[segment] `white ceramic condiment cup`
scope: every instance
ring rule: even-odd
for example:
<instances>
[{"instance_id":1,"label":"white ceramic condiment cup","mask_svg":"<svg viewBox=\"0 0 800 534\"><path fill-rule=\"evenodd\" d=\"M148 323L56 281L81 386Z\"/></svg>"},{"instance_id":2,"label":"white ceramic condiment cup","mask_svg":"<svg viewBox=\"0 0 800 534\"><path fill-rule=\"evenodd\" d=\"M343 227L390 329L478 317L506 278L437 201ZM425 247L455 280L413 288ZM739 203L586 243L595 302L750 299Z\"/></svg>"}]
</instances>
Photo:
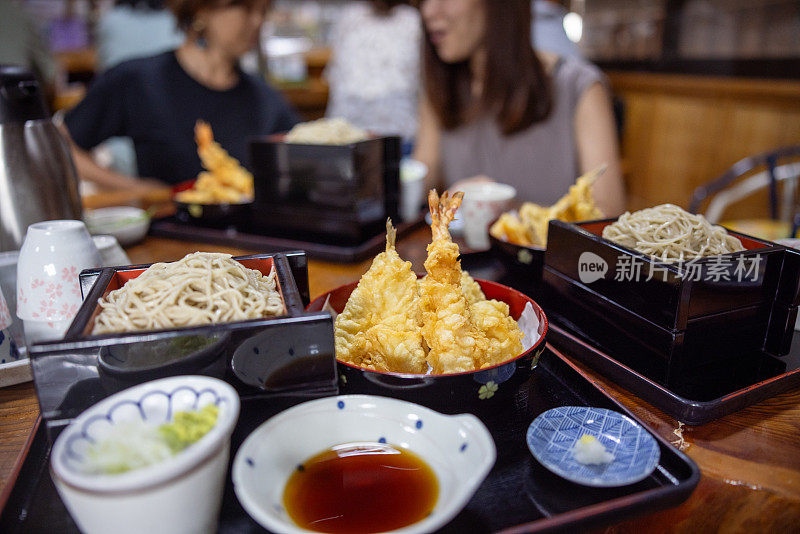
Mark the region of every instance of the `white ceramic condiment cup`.
<instances>
[{"instance_id":1,"label":"white ceramic condiment cup","mask_svg":"<svg viewBox=\"0 0 800 534\"><path fill-rule=\"evenodd\" d=\"M238 394L229 384L211 377L186 375L147 382L122 391L87 409L60 434L53 447L50 460L52 477L59 494L81 531L88 534L200 534L216 532L228 464L230 439L238 417L240 406ZM92 464L89 446L114 433L116 428L132 424L158 425L171 421L175 412L198 410L207 404L216 404L219 408L216 424L206 435L173 456L154 464L118 474L94 474L88 469Z\"/></svg>"},{"instance_id":2,"label":"white ceramic condiment cup","mask_svg":"<svg viewBox=\"0 0 800 534\"><path fill-rule=\"evenodd\" d=\"M421 208L424 198L425 178L428 173L428 168L424 163L410 158L405 158L401 161L400 170L400 203L399 210L402 221L412 221L418 218L421 212Z\"/></svg>"},{"instance_id":3,"label":"white ceramic condiment cup","mask_svg":"<svg viewBox=\"0 0 800 534\"><path fill-rule=\"evenodd\" d=\"M92 238L99 251L102 261L102 266L122 266L131 264L130 260L125 252L118 242L117 238L111 235L95 235Z\"/></svg>"},{"instance_id":4,"label":"white ceramic condiment cup","mask_svg":"<svg viewBox=\"0 0 800 534\"><path fill-rule=\"evenodd\" d=\"M53 325L63 323L69 324L82 302L78 275L83 269L100 267L102 263L100 255L83 222L74 220L56 220L36 223L29 226L19 257L17 267L17 316L26 323L26 331L36 322ZM55 337L59 337L58 332L54 331Z\"/></svg>"},{"instance_id":5,"label":"white ceramic condiment cup","mask_svg":"<svg viewBox=\"0 0 800 534\"><path fill-rule=\"evenodd\" d=\"M482 250L488 249L490 245L488 233L488 227L491 222L509 209L511 201L516 197L516 189L512 186L495 182L477 182L464 185L458 188L465 193L461 206L464 221L464 236L467 244L471 249Z\"/></svg>"}]
</instances>

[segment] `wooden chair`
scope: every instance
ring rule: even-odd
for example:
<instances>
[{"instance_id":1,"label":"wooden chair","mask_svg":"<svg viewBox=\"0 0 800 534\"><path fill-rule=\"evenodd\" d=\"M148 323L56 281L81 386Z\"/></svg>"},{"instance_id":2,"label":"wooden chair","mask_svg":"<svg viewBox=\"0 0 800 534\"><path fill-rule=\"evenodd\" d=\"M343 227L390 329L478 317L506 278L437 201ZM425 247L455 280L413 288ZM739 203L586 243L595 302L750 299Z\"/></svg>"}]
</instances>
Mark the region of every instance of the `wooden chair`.
<instances>
[{"instance_id":1,"label":"wooden chair","mask_svg":"<svg viewBox=\"0 0 800 534\"><path fill-rule=\"evenodd\" d=\"M798 182L800 175L800 144L780 148L745 158L737 162L727 171L717 178L695 189L689 204L689 212L697 213L704 201L712 197L704 213L707 219L713 223L718 222L727 207L758 190L769 188L769 216L774 221L785 221L787 228L791 227L791 233L784 237L794 236L800 226L800 208ZM741 180L741 178L762 168L764 169ZM778 183L782 183L780 199Z\"/></svg>"}]
</instances>

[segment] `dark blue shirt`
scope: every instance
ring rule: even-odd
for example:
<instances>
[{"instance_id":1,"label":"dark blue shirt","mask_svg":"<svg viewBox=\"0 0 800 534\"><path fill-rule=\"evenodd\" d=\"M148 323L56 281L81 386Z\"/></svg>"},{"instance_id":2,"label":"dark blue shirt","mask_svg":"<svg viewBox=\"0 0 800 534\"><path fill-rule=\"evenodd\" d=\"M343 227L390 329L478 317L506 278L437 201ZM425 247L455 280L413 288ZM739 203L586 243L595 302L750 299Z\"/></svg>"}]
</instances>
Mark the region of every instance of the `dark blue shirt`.
<instances>
[{"instance_id":1,"label":"dark blue shirt","mask_svg":"<svg viewBox=\"0 0 800 534\"><path fill-rule=\"evenodd\" d=\"M199 119L210 123L216 141L235 158L248 167L248 142L251 137L287 131L300 120L280 94L258 78L239 71L239 83L229 90L219 91L207 88L188 75L179 64L173 51L151 57L132 60L120 64L96 78L84 99L66 115L65 122L73 139L80 147L89 150L110 137L117 136L132 137L135 146L139 176L155 178L173 184L195 178L202 169L194 139L194 123Z\"/></svg>"}]
</instances>

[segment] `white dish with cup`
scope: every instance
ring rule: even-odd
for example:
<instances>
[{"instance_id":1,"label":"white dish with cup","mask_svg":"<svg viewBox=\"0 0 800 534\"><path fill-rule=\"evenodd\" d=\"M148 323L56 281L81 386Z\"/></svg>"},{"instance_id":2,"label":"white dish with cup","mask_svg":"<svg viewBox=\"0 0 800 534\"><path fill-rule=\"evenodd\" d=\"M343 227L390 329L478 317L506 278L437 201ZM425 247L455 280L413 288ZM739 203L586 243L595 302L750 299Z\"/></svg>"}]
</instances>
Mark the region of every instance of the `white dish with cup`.
<instances>
[{"instance_id":1,"label":"white dish with cup","mask_svg":"<svg viewBox=\"0 0 800 534\"><path fill-rule=\"evenodd\" d=\"M226 382L210 377L189 375L173 377L147 382L120 392L87 409L60 434L54 445L51 456L51 475L61 498L81 531L87 534L113 532L118 534L137 533L158 534L207 533L216 532L228 463L230 439L238 417L240 404L237 392ZM216 423L199 440L173 455L155 463L120 473L110 474L96 472L97 459L92 447L122 430L137 429L144 425L152 426L170 422L176 412L197 410L213 403L218 409Z\"/></svg>"},{"instance_id":2,"label":"white dish with cup","mask_svg":"<svg viewBox=\"0 0 800 534\"><path fill-rule=\"evenodd\" d=\"M484 425L472 414L448 416L419 405L396 399L369 395L343 395L305 402L282 412L264 423L251 433L239 449L232 466L232 478L236 495L244 508L258 523L272 532L292 534L310 532L294 522L284 504L284 492L288 479L310 458L323 451L343 444L362 443L385 444L411 451L425 462L433 471L438 482L438 496L432 511L423 519L392 531L406 533L430 533L448 523L464 507L493 466L497 454L493 439Z\"/></svg>"}]
</instances>

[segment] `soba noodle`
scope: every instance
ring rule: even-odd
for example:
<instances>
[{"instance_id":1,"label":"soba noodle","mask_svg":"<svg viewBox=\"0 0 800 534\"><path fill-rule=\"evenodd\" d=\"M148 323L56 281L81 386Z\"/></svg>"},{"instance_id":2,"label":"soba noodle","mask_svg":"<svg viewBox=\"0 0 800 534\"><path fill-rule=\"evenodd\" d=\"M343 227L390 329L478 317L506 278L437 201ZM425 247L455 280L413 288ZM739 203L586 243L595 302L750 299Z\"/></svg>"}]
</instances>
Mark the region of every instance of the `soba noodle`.
<instances>
[{"instance_id":1,"label":"soba noodle","mask_svg":"<svg viewBox=\"0 0 800 534\"><path fill-rule=\"evenodd\" d=\"M351 124L346 120L341 118L325 118L295 125L285 136L285 142L289 143L308 144L341 145L359 142L368 138L367 132Z\"/></svg>"},{"instance_id":2,"label":"soba noodle","mask_svg":"<svg viewBox=\"0 0 800 534\"><path fill-rule=\"evenodd\" d=\"M129 281L121 288L110 292L105 298L98 300L102 310L96 319L93 334L173 328L192 325L227 322L279 315L285 311L281 296L277 289L276 276L274 269L266 276L255 270L246 268L226 254L195 252L176 262L153 264L136 278Z\"/></svg>"},{"instance_id":3,"label":"soba noodle","mask_svg":"<svg viewBox=\"0 0 800 534\"><path fill-rule=\"evenodd\" d=\"M633 213L627 212L618 218L616 222L604 228L603 237L627 247L655 257L664 262L688 261L696 258L745 250L740 241L727 233L723 227L713 225L701 215L693 215L671 203L641 210Z\"/></svg>"}]
</instances>

